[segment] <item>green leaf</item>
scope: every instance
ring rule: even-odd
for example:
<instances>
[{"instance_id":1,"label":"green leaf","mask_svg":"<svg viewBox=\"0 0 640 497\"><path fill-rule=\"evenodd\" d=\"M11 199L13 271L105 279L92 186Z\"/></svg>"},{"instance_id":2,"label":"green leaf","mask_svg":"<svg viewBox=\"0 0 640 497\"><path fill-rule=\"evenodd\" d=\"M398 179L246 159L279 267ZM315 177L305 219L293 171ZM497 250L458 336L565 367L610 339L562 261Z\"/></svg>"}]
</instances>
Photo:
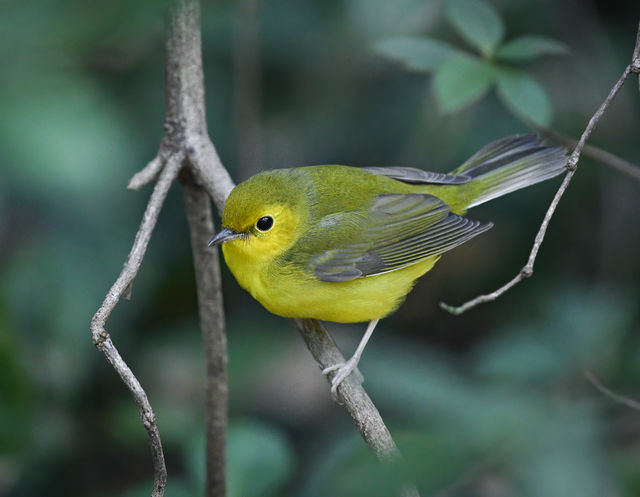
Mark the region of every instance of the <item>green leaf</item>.
<instances>
[{"instance_id":1,"label":"green leaf","mask_svg":"<svg viewBox=\"0 0 640 497\"><path fill-rule=\"evenodd\" d=\"M492 5L482 0L447 0L445 10L447 16L452 24L461 36L484 55L491 55L501 40L504 34L504 25L502 19Z\"/></svg>"},{"instance_id":2,"label":"green leaf","mask_svg":"<svg viewBox=\"0 0 640 497\"><path fill-rule=\"evenodd\" d=\"M441 65L436 71L433 82L436 97L443 112L450 113L461 109L480 99L489 89L494 80L495 71L493 67L485 62L471 57L459 56L451 59Z\"/></svg>"},{"instance_id":3,"label":"green leaf","mask_svg":"<svg viewBox=\"0 0 640 497\"><path fill-rule=\"evenodd\" d=\"M544 55L563 55L569 53L569 47L565 44L559 41L549 38L538 36L523 36L505 43L496 53L496 57L505 60L517 61L528 60Z\"/></svg>"},{"instance_id":4,"label":"green leaf","mask_svg":"<svg viewBox=\"0 0 640 497\"><path fill-rule=\"evenodd\" d=\"M460 53L457 49L447 43L434 39L419 37L395 37L381 40L374 45L374 50L379 54L402 63L410 70L425 72L433 71L442 63L453 56Z\"/></svg>"},{"instance_id":5,"label":"green leaf","mask_svg":"<svg viewBox=\"0 0 640 497\"><path fill-rule=\"evenodd\" d=\"M228 496L233 497L265 497L271 495L280 495L277 491L281 489L293 472L294 462L293 453L283 434L272 427L252 421L234 424L229 428L227 449L228 461Z\"/></svg>"},{"instance_id":6,"label":"green leaf","mask_svg":"<svg viewBox=\"0 0 640 497\"><path fill-rule=\"evenodd\" d=\"M518 118L531 122L536 125L544 127L548 126L551 121L553 113L552 105L545 89L532 77L525 72L512 70L501 70L498 74L497 89L499 97L509 110L515 114Z\"/></svg>"}]
</instances>

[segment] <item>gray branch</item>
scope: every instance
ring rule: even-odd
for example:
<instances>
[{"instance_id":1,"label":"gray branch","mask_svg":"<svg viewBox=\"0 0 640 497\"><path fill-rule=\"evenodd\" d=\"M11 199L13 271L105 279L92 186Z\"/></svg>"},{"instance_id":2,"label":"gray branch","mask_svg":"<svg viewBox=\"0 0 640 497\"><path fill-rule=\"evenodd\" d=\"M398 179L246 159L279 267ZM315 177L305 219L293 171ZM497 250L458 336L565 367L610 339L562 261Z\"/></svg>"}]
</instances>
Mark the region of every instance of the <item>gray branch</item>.
<instances>
[{"instance_id":1,"label":"gray branch","mask_svg":"<svg viewBox=\"0 0 640 497\"><path fill-rule=\"evenodd\" d=\"M594 146L586 144L583 148L582 152L584 156L590 157L618 171L627 175L636 180L640 181L640 166L630 162L610 152ZM575 148L579 141L552 130L546 129L539 129L539 132L544 136L560 144L570 148Z\"/></svg>"},{"instance_id":2,"label":"gray branch","mask_svg":"<svg viewBox=\"0 0 640 497\"><path fill-rule=\"evenodd\" d=\"M198 0L173 0L169 11L166 50L166 104L165 137L169 142L168 147L186 151L197 179L213 198L218 210L222 210L226 198L233 186L230 176L222 164L208 134L205 112L205 98L201 48L200 9Z\"/></svg>"},{"instance_id":3,"label":"gray branch","mask_svg":"<svg viewBox=\"0 0 640 497\"><path fill-rule=\"evenodd\" d=\"M584 373L587 380L601 393L614 401L627 406L635 410L640 411L640 402L627 396L621 395L615 392L603 385L600 381L591 371L585 370Z\"/></svg>"},{"instance_id":4,"label":"gray branch","mask_svg":"<svg viewBox=\"0 0 640 497\"><path fill-rule=\"evenodd\" d=\"M611 90L606 98L591 118L588 123L573 151L567 160L567 172L562 182L548 208L535 239L527 262L517 275L507 283L492 293L481 295L459 306L452 306L443 302L439 303L442 308L455 315L459 315L482 303L493 301L524 279L532 276L536 258L545 236L549 224L562 197L569 185L577 169L579 159L588 139L613 100L632 72L640 73L640 23L631 62L624 70L622 74Z\"/></svg>"},{"instance_id":5,"label":"gray branch","mask_svg":"<svg viewBox=\"0 0 640 497\"><path fill-rule=\"evenodd\" d=\"M338 388L338 401L343 404L351 416L366 443L381 462L393 462L399 458L399 452L377 409L364 389L361 384L363 380L357 369L354 373L346 377ZM295 319L296 325L312 355L322 370L337 363L346 362L344 357L327 331L318 321L309 319ZM330 385L334 373L330 373L328 379Z\"/></svg>"},{"instance_id":6,"label":"gray branch","mask_svg":"<svg viewBox=\"0 0 640 497\"><path fill-rule=\"evenodd\" d=\"M205 117L204 91L201 50L199 4L196 0L173 0L167 15L165 88L166 96L165 132L156 157L129 181L129 188L138 190L152 181L156 182L130 253L121 273L92 319L91 330L94 343L112 365L131 392L139 409L143 424L149 434L154 475L152 497L163 497L167 473L156 419L145 392L131 370L120 356L105 328L106 322L122 296L127 297L140 266L166 196L171 185L185 165L189 168L182 173L185 201L191 236L197 285L200 318L206 355L207 497L223 497L225 493L225 442L227 418L227 379L226 374L227 356L217 255L205 247L214 231L208 195L216 200L218 209L222 209L226 198L233 185L208 136Z\"/></svg>"},{"instance_id":7,"label":"gray branch","mask_svg":"<svg viewBox=\"0 0 640 497\"><path fill-rule=\"evenodd\" d=\"M113 310L122 297L129 291L141 264L164 201L171 185L176 177L181 166L181 158L176 156L167 162L155 186L144 213L141 224L126 262L119 276L107 294L102 304L93 317L90 326L94 344L106 357L131 392L139 409L141 418L150 440L154 478L152 497L163 497L167 475L162 446L156 419L145 392L137 379L118 352L105 328L106 323Z\"/></svg>"},{"instance_id":8,"label":"gray branch","mask_svg":"<svg viewBox=\"0 0 640 497\"><path fill-rule=\"evenodd\" d=\"M226 470L225 457L228 395L227 374L227 345L222 297L220 271L217 250L208 247L208 242L213 236L214 232L210 198L207 192L194 182L186 169L180 177L183 184L185 204L191 240L197 289L199 314L206 359L205 401L206 405L206 497L224 496L226 492L225 477Z\"/></svg>"},{"instance_id":9,"label":"gray branch","mask_svg":"<svg viewBox=\"0 0 640 497\"><path fill-rule=\"evenodd\" d=\"M165 83L166 97L165 135L160 150L185 154L188 168L182 171L181 178L184 188L185 207L188 221L195 269L199 314L205 352L206 374L205 386L206 426L206 497L224 497L226 493L226 469L225 454L228 401L227 368L227 349L219 267L217 253L206 246L214 233L209 193L214 198L219 209L224 205L222 200L232 188L231 179L221 163L213 144L208 136L201 48L200 8L197 0L174 0L169 9L167 22ZM214 173L210 176L203 175L203 171Z\"/></svg>"},{"instance_id":10,"label":"gray branch","mask_svg":"<svg viewBox=\"0 0 640 497\"><path fill-rule=\"evenodd\" d=\"M401 458L400 453L378 410L362 385L362 375L357 370L344 379L338 388L338 401L348 411L366 444L381 463L390 464L398 462ZM313 357L322 369L337 363L346 362L344 357L327 331L318 321L310 319L296 319L295 323ZM417 490L413 485L408 485L402 489L401 497L419 497ZM329 373L327 379L330 385L334 373Z\"/></svg>"}]
</instances>

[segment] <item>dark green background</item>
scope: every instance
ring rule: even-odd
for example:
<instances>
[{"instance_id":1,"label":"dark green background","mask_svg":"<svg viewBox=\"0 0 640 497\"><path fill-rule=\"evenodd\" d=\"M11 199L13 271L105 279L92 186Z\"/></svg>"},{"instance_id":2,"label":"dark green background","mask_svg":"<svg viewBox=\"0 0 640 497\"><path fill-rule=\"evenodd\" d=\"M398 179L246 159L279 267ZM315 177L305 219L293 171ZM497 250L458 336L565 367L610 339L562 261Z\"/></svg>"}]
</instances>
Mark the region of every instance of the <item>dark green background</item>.
<instances>
[{"instance_id":1,"label":"dark green background","mask_svg":"<svg viewBox=\"0 0 640 497\"><path fill-rule=\"evenodd\" d=\"M447 255L416 287L399 311L379 325L361 363L366 385L406 457L400 476L381 473L343 410L332 403L327 384L289 321L269 314L240 289L225 267L223 273L230 353L230 497L391 495L399 480L415 480L423 496L556 497L640 494L640 429L638 413L603 396L583 377L586 368L615 390L639 398L640 183L585 157L551 224L532 277L498 301L454 318L438 308L439 301L457 304L505 283L523 264L558 179L474 209L470 216L496 223L491 231ZM163 3L152 1L12 1L0 5L0 496L149 496L151 470L148 444L131 396L91 341L88 322L123 265L151 188L136 193L124 189L129 178L154 156L163 132ZM414 0L269 0L252 12L252 2L203 2L203 47L210 135L235 182L263 169L326 163L372 166L404 165L448 172L489 140L528 130L492 94L456 114L442 115L433 97L430 75L412 73L373 52L373 43L389 36L424 34L466 46L443 19L441 2ZM146 389L158 418L169 469L168 497L203 494L203 356L197 323L193 273L181 195L177 185L168 197L129 302L122 301L107 324L113 340ZM504 0L493 4L504 17L508 38L531 33L554 37L570 45L569 56L545 57L522 66L541 81L554 103L553 129L577 138L631 57L638 22L636 5L609 2ZM634 76L603 118L591 142L639 164L640 97ZM364 326L328 325L347 355L353 350Z\"/></svg>"}]
</instances>

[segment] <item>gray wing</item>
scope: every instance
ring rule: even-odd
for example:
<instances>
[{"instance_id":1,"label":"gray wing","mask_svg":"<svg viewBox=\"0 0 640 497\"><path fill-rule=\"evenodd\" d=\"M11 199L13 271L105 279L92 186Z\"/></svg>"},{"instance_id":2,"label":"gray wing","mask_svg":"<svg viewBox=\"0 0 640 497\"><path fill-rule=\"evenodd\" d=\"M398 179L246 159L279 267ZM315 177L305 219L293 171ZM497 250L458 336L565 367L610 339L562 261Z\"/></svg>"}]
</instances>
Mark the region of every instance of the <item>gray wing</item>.
<instances>
[{"instance_id":1,"label":"gray wing","mask_svg":"<svg viewBox=\"0 0 640 497\"><path fill-rule=\"evenodd\" d=\"M464 184L472 180L471 176L431 172L409 167L366 167L361 169L374 174L386 176L406 183L415 184L436 184L449 185Z\"/></svg>"},{"instance_id":2,"label":"gray wing","mask_svg":"<svg viewBox=\"0 0 640 497\"><path fill-rule=\"evenodd\" d=\"M308 267L322 281L340 282L383 273L403 268L427 258L441 254L465 242L490 228L493 224L474 221L451 213L448 205L436 197L428 194L385 194L377 196L369 209L329 215L322 219L313 231L313 238L317 241L309 240L308 246L323 246L326 248L310 255Z\"/></svg>"}]
</instances>

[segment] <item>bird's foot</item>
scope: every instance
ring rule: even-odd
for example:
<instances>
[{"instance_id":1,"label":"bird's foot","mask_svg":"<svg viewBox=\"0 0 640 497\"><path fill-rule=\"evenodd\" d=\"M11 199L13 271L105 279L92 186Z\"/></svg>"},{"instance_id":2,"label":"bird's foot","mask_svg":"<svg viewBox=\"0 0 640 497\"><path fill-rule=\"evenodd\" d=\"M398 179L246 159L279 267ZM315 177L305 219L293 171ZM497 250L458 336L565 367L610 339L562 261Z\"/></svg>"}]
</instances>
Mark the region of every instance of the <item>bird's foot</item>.
<instances>
[{"instance_id":1,"label":"bird's foot","mask_svg":"<svg viewBox=\"0 0 640 497\"><path fill-rule=\"evenodd\" d=\"M351 357L348 361L335 364L322 370L322 374L326 375L335 371L334 375L331 382L331 393L335 400L337 397L337 389L344 379L352 373L357 367L358 361L358 357Z\"/></svg>"}]
</instances>

